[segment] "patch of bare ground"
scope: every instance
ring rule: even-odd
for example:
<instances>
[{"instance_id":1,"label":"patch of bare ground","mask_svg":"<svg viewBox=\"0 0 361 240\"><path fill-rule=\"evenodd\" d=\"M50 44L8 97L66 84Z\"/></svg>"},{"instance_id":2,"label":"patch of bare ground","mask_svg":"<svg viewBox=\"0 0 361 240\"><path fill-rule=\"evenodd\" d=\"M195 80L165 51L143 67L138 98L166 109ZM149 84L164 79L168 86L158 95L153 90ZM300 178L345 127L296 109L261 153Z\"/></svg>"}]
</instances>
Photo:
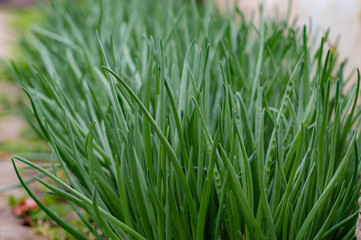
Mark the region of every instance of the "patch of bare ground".
<instances>
[{"instance_id":1,"label":"patch of bare ground","mask_svg":"<svg viewBox=\"0 0 361 240\"><path fill-rule=\"evenodd\" d=\"M7 153L2 147L2 143L9 141L16 141L21 139L20 134L25 127L28 127L26 121L12 112L17 108L17 103L20 90L13 83L0 80L0 188L9 185L19 183L19 181L16 175L11 160L11 156L15 153ZM20 221L13 213L8 203L8 196L12 195L16 197L20 197L27 193L21 188L17 188L12 190L4 192L0 192L0 240L45 240L45 238L35 234L32 228L21 225ZM7 24L7 20L11 17L0 10L0 58L7 58L11 57L11 49L16 38ZM26 179L32 176L24 173Z\"/></svg>"},{"instance_id":2,"label":"patch of bare ground","mask_svg":"<svg viewBox=\"0 0 361 240\"><path fill-rule=\"evenodd\" d=\"M21 220L16 217L13 213L11 209L8 205L8 195L12 195L18 198L25 194L24 190L18 188L6 192L0 193L0 240L45 240L45 238L35 234L32 228L25 226L21 225ZM0 188L3 186L7 186L12 184L19 183L19 181L14 171L12 163L10 160L10 155L0 157ZM16 163L20 166L22 164Z\"/></svg>"}]
</instances>

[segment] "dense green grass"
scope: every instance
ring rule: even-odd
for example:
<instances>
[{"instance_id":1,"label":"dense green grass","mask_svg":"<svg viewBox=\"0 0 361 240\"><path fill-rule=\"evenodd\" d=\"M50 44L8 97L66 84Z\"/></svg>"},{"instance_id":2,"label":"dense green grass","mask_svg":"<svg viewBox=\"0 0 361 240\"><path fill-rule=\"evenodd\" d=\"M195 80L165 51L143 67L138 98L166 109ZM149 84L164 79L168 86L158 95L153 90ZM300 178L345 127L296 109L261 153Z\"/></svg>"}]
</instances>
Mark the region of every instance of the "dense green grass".
<instances>
[{"instance_id":1,"label":"dense green grass","mask_svg":"<svg viewBox=\"0 0 361 240\"><path fill-rule=\"evenodd\" d=\"M236 11L220 16L212 4L199 6L181 1L99 1L88 0L75 3L71 1L55 2L49 11L45 28L34 28L34 37L26 41L29 69L16 69L19 80L31 100L32 124L39 134L51 144L53 155L53 168L46 170L26 159L14 156L14 160L24 162L48 176L56 182L55 186L39 179L54 194L65 197L97 238L119 239L243 239L313 239L352 239L358 210L357 202L360 186L359 176L360 164L358 131L360 110L357 106L360 78L350 90L343 89L347 81L343 73L343 65L336 64L336 55L325 42L328 36L310 42L308 30L288 26L286 22L260 19L259 28L245 20L241 12ZM39 205L62 227L79 239L87 239L60 219L38 200ZM64 170L70 185L57 178L57 170ZM91 216L91 222L84 217L81 208ZM32 197L37 197L24 185Z\"/></svg>"}]
</instances>

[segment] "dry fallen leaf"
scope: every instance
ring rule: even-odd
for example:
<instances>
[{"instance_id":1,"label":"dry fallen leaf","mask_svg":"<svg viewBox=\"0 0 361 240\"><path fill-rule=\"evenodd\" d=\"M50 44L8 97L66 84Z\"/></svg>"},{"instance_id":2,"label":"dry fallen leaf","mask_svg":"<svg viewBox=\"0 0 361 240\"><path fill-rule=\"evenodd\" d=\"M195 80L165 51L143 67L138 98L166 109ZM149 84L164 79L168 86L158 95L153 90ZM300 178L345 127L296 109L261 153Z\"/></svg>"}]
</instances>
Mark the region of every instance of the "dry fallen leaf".
<instances>
[{"instance_id":1,"label":"dry fallen leaf","mask_svg":"<svg viewBox=\"0 0 361 240\"><path fill-rule=\"evenodd\" d=\"M31 198L25 198L13 207L13 212L16 216L20 217L25 215L31 210L35 210L39 208L39 207L35 201Z\"/></svg>"}]
</instances>

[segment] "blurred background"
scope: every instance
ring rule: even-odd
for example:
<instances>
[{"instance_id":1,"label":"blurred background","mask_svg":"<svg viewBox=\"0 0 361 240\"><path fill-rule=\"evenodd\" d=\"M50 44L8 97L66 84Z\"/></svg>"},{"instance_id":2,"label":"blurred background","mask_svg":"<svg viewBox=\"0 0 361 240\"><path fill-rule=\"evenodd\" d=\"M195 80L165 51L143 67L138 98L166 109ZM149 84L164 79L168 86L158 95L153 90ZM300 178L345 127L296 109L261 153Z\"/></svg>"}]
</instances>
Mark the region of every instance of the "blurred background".
<instances>
[{"instance_id":1,"label":"blurred background","mask_svg":"<svg viewBox=\"0 0 361 240\"><path fill-rule=\"evenodd\" d=\"M32 200L28 198L24 190L20 188L10 188L19 183L10 160L12 155L17 154L22 155L31 152L49 152L47 144L39 138L26 121L22 113L21 100L25 98L22 92L4 71L3 66L4 61L8 62L11 59L17 62L22 62L19 46L20 36L25 34L30 34L31 25L41 22L41 12L37 6L30 0L0 0L0 240L42 240L49 239L51 226L47 223L38 226L30 222L28 213L37 211L37 207ZM27 179L34 175L35 171L22 171ZM32 184L31 188L40 189Z\"/></svg>"},{"instance_id":2,"label":"blurred background","mask_svg":"<svg viewBox=\"0 0 361 240\"><path fill-rule=\"evenodd\" d=\"M291 23L297 17L297 25L301 27L305 24L309 27L312 27L313 33L318 33L320 38L329 28L331 29L329 37L330 44L337 44L337 49L339 53L339 60L343 61L346 57L349 60L345 70L347 74L361 66L361 0L277 0L216 0L220 9L225 10L227 3L231 6L237 5L245 14L249 19L254 12L255 14L255 19L258 19L259 7L262 2L264 2L264 13L266 17L270 18L286 16L289 7L290 9L290 18Z\"/></svg>"}]
</instances>

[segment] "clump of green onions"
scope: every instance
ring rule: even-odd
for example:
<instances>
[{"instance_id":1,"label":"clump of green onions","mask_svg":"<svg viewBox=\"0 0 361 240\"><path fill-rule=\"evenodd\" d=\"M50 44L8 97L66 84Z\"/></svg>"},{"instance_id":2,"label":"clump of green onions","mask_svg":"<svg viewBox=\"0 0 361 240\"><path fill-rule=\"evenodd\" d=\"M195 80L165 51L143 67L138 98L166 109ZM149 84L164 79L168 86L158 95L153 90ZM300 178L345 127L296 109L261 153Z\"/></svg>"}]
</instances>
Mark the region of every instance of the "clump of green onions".
<instances>
[{"instance_id":1,"label":"clump of green onions","mask_svg":"<svg viewBox=\"0 0 361 240\"><path fill-rule=\"evenodd\" d=\"M52 180L37 179L52 193L66 199L97 239L223 239L352 239L358 211L357 200L361 185L358 175L361 167L358 151L360 144L357 131L361 112L358 106L360 74L352 88L345 89L350 78L345 78L343 71L344 63L337 64L336 55L327 43L327 37L314 41L309 40L310 31L289 26L285 20L277 21L260 19L259 27L247 20L239 9L219 15L213 3L198 5L193 1L92 0L74 1L54 1L47 14L47 23L41 28L34 28L34 35L23 43L29 67L22 69L14 67L19 81L31 101L29 121L41 136L48 141L52 149L52 167L43 167L20 157L14 156L15 171L17 160L26 163ZM37 199L18 175L27 191L51 218L78 239L87 238L57 216ZM67 180L57 178L58 170L65 172Z\"/></svg>"}]
</instances>

